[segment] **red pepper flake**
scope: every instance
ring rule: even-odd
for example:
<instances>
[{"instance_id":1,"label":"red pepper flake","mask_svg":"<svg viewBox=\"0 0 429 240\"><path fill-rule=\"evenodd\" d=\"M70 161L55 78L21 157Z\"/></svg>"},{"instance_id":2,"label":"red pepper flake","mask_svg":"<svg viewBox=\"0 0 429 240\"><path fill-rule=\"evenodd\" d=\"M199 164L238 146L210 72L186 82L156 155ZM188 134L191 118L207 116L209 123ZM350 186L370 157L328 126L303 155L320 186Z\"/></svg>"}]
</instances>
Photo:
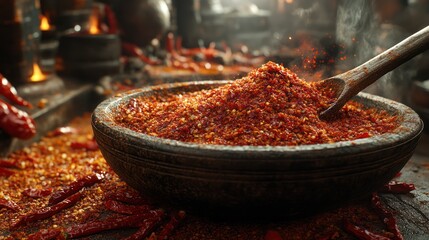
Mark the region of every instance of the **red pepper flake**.
<instances>
[{"instance_id":1,"label":"red pepper flake","mask_svg":"<svg viewBox=\"0 0 429 240\"><path fill-rule=\"evenodd\" d=\"M394 240L402 240L404 239L399 229L397 224L396 219L393 214L393 213L386 209L383 205L380 198L377 193L373 193L372 195L371 202L373 207L376 211L377 213L382 219L386 226L388 230L394 234Z\"/></svg>"},{"instance_id":2,"label":"red pepper flake","mask_svg":"<svg viewBox=\"0 0 429 240\"><path fill-rule=\"evenodd\" d=\"M316 237L315 239L318 240L328 240L339 239L340 235L341 234L337 231L330 231L332 232L325 233L321 235Z\"/></svg>"},{"instance_id":3,"label":"red pepper flake","mask_svg":"<svg viewBox=\"0 0 429 240\"><path fill-rule=\"evenodd\" d=\"M279 232L275 230L267 230L267 231L264 237L264 240L283 240L283 239Z\"/></svg>"},{"instance_id":4,"label":"red pepper flake","mask_svg":"<svg viewBox=\"0 0 429 240\"><path fill-rule=\"evenodd\" d=\"M29 189L25 189L23 192L24 195L33 198L40 198L49 196L52 192L52 188L41 189L27 188Z\"/></svg>"},{"instance_id":5,"label":"red pepper flake","mask_svg":"<svg viewBox=\"0 0 429 240\"><path fill-rule=\"evenodd\" d=\"M360 133L356 135L357 140L358 139L367 138L371 136L368 132L362 132L364 133Z\"/></svg>"},{"instance_id":6,"label":"red pepper flake","mask_svg":"<svg viewBox=\"0 0 429 240\"><path fill-rule=\"evenodd\" d=\"M105 205L106 209L110 210L114 212L123 214L132 215L137 213L140 212L148 211L151 207L150 205L127 205L117 201L109 199L109 200L106 201L104 205Z\"/></svg>"},{"instance_id":7,"label":"red pepper flake","mask_svg":"<svg viewBox=\"0 0 429 240\"><path fill-rule=\"evenodd\" d=\"M388 237L387 237L377 234L348 222L345 223L345 228L348 232L352 234L356 237L361 240L392 240Z\"/></svg>"},{"instance_id":8,"label":"red pepper flake","mask_svg":"<svg viewBox=\"0 0 429 240\"><path fill-rule=\"evenodd\" d=\"M6 208L16 212L20 210L19 204L18 206L14 201L11 200L1 199L0 200L0 209L2 208Z\"/></svg>"},{"instance_id":9,"label":"red pepper flake","mask_svg":"<svg viewBox=\"0 0 429 240\"><path fill-rule=\"evenodd\" d=\"M185 211L180 211L173 213L170 215L170 219L163 227L159 234L157 234L156 239L159 240L164 240L168 239L171 234L183 220L184 219L186 215Z\"/></svg>"},{"instance_id":10,"label":"red pepper flake","mask_svg":"<svg viewBox=\"0 0 429 240\"><path fill-rule=\"evenodd\" d=\"M104 179L104 175L103 174L95 173L96 174L89 175L79 179L76 181L65 187L64 188L54 192L49 200L49 205L55 204L78 192L85 187L90 187Z\"/></svg>"},{"instance_id":11,"label":"red pepper flake","mask_svg":"<svg viewBox=\"0 0 429 240\"><path fill-rule=\"evenodd\" d=\"M261 67L250 72L247 76L222 86L213 89L175 94L160 93L154 96L140 96L118 106L114 121L119 125L135 131L158 137L201 144L270 146L298 145L328 143L363 138L390 132L398 126L396 117L385 111L372 108L366 109L362 104L352 101L347 103L333 120L327 121L319 119L319 112L327 108L335 98L329 91L320 87L317 82L310 83L300 79L296 74L285 68L272 62L268 62Z\"/></svg>"},{"instance_id":12,"label":"red pepper flake","mask_svg":"<svg viewBox=\"0 0 429 240\"><path fill-rule=\"evenodd\" d=\"M379 191L384 193L388 193L403 194L409 193L414 190L415 190L415 185L413 184L406 183L394 181L392 181L382 187Z\"/></svg>"},{"instance_id":13,"label":"red pepper flake","mask_svg":"<svg viewBox=\"0 0 429 240\"><path fill-rule=\"evenodd\" d=\"M13 224L12 223L11 229L15 229L19 227L36 221L45 219L49 218L63 210L70 207L74 205L81 199L83 195L80 193L76 193L78 194L73 195L66 199L54 205L45 207L39 210L37 210L21 217L18 221Z\"/></svg>"},{"instance_id":14,"label":"red pepper flake","mask_svg":"<svg viewBox=\"0 0 429 240\"><path fill-rule=\"evenodd\" d=\"M95 139L94 139L83 142L71 142L71 145L70 145L72 149L84 149L90 151L95 151L99 149L98 145Z\"/></svg>"}]
</instances>

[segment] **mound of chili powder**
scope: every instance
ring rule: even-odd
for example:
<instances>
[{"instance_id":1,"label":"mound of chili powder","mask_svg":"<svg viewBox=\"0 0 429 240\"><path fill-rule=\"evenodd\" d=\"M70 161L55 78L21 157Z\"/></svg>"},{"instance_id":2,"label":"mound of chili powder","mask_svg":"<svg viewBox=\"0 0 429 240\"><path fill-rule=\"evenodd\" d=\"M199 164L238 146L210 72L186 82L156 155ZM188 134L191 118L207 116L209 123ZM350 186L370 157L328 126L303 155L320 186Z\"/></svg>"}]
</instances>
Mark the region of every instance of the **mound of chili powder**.
<instances>
[{"instance_id":1,"label":"mound of chili powder","mask_svg":"<svg viewBox=\"0 0 429 240\"><path fill-rule=\"evenodd\" d=\"M394 129L397 125L396 117L375 109L365 109L360 103L350 102L339 112L337 119L326 121L320 120L317 113L326 108L334 99L325 91L318 90L317 83L309 83L298 78L296 74L276 63L268 62L259 68L252 71L246 76L229 84L213 89L175 95L143 97L132 99L127 103L119 107L115 121L120 125L135 131L158 137L203 144L271 146L282 145L296 145L326 143L363 138L388 132Z\"/></svg>"}]
</instances>

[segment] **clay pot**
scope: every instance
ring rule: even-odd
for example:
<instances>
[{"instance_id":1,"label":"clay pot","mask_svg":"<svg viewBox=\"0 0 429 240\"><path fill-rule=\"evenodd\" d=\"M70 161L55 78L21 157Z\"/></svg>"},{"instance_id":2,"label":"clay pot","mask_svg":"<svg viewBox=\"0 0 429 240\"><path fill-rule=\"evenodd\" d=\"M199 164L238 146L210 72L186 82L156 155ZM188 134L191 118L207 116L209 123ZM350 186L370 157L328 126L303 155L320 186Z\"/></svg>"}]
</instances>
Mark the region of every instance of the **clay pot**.
<instances>
[{"instance_id":1,"label":"clay pot","mask_svg":"<svg viewBox=\"0 0 429 240\"><path fill-rule=\"evenodd\" d=\"M95 35L83 33L75 33L61 36L59 43L57 61L57 71L62 75L70 76L85 79L97 80L104 75L115 74L119 72L120 64L120 53L121 53L119 36L114 34L97 34Z\"/></svg>"},{"instance_id":2,"label":"clay pot","mask_svg":"<svg viewBox=\"0 0 429 240\"><path fill-rule=\"evenodd\" d=\"M126 1L116 1L118 2L112 6L116 14L118 22L121 32L121 36L124 41L136 44L140 46L145 46L150 43L151 40L155 38L160 38L170 26L170 14L168 6L164 0L130 0Z\"/></svg>"}]
</instances>

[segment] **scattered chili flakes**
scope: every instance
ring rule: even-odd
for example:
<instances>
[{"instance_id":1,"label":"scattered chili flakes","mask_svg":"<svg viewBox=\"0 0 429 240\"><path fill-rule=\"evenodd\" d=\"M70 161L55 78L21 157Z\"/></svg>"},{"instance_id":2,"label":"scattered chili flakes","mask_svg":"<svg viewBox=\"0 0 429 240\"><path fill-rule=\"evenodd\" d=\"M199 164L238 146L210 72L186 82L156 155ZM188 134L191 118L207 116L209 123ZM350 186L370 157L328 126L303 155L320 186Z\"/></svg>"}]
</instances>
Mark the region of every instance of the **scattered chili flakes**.
<instances>
[{"instance_id":1,"label":"scattered chili flakes","mask_svg":"<svg viewBox=\"0 0 429 240\"><path fill-rule=\"evenodd\" d=\"M317 82L309 83L300 79L290 70L272 62L268 62L261 67L252 71L248 75L229 84L213 89L188 93L139 97L119 106L115 120L119 125L153 136L181 141L205 144L236 145L296 145L326 143L370 137L391 131L397 127L396 117L390 115L385 111L373 109L365 109L362 104L352 101L345 105L335 120L325 121L319 119L318 113L327 108L334 99L332 93L325 89L319 89Z\"/></svg>"}]
</instances>

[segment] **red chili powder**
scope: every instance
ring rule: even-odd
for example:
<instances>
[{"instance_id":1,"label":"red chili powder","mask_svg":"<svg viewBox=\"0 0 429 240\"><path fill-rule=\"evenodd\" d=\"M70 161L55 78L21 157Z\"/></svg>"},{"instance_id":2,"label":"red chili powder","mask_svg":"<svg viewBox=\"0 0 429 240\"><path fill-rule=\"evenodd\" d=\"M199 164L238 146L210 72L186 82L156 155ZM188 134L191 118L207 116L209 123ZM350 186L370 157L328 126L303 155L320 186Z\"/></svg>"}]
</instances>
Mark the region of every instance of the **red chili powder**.
<instances>
[{"instance_id":1,"label":"red chili powder","mask_svg":"<svg viewBox=\"0 0 429 240\"><path fill-rule=\"evenodd\" d=\"M203 144L270 146L328 143L363 138L385 133L394 129L397 125L396 117L390 115L385 111L374 109L366 109L359 103L351 101L338 113L338 117L329 121L320 120L318 113L327 107L333 100L332 96L317 88L317 83L309 83L298 78L296 74L276 63L268 62L261 67L252 71L245 77L236 80L229 84L208 90L164 96L141 97L132 99L127 103L119 107L116 122L120 125L141 133L164 138Z\"/></svg>"}]
</instances>

